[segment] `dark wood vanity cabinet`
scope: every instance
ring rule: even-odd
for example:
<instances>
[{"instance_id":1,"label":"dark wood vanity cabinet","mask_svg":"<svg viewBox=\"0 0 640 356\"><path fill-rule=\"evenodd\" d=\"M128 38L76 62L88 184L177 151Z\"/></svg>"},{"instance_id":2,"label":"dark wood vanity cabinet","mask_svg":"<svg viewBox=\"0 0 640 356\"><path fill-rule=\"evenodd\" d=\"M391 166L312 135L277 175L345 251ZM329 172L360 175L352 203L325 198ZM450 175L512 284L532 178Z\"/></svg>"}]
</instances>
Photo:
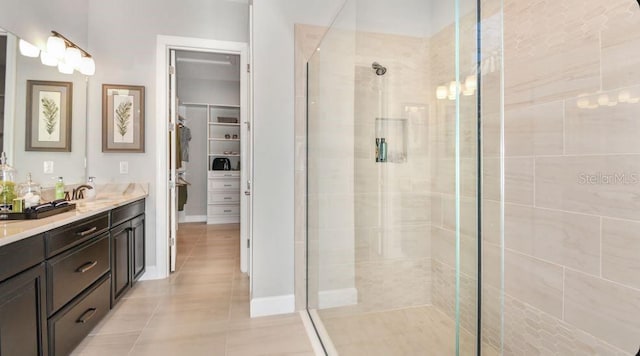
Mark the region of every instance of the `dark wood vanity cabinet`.
<instances>
[{"instance_id":1,"label":"dark wood vanity cabinet","mask_svg":"<svg viewBox=\"0 0 640 356\"><path fill-rule=\"evenodd\" d=\"M0 355L47 355L46 308L46 288L45 267L43 262L45 258L45 247L43 235L37 235L0 247Z\"/></svg>"},{"instance_id":2,"label":"dark wood vanity cabinet","mask_svg":"<svg viewBox=\"0 0 640 356\"><path fill-rule=\"evenodd\" d=\"M80 343L145 271L145 203L143 199L69 224L38 235L17 241L0 247L0 356L44 356L67 356Z\"/></svg>"},{"instance_id":3,"label":"dark wood vanity cabinet","mask_svg":"<svg viewBox=\"0 0 640 356\"><path fill-rule=\"evenodd\" d=\"M127 291L134 285L136 281L145 271L145 232L144 228L145 220L144 210L145 210L144 199L115 209L112 212L111 247L112 253L111 257L112 275L112 307L116 304Z\"/></svg>"},{"instance_id":4,"label":"dark wood vanity cabinet","mask_svg":"<svg viewBox=\"0 0 640 356\"><path fill-rule=\"evenodd\" d=\"M45 302L45 267L42 263L0 283L0 355L22 355L27 356L34 355L47 355L47 340Z\"/></svg>"}]
</instances>

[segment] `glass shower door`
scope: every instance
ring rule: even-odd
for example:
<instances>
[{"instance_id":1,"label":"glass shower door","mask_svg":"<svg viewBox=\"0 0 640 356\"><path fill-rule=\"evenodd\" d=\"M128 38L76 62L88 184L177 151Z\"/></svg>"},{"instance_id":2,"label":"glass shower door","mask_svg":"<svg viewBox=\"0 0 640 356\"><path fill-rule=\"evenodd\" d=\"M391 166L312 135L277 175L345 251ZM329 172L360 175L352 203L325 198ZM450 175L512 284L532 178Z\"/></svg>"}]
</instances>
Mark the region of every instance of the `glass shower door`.
<instances>
[{"instance_id":1,"label":"glass shower door","mask_svg":"<svg viewBox=\"0 0 640 356\"><path fill-rule=\"evenodd\" d=\"M461 0L453 2L380 1L376 2L351 0L346 3L308 63L307 186L307 307L328 353L401 355L405 354L470 355L480 353L481 315L499 316L480 310L480 223L486 218L478 219L483 204L481 172L482 144L479 131L481 74L479 46L478 2Z\"/></svg>"}]
</instances>

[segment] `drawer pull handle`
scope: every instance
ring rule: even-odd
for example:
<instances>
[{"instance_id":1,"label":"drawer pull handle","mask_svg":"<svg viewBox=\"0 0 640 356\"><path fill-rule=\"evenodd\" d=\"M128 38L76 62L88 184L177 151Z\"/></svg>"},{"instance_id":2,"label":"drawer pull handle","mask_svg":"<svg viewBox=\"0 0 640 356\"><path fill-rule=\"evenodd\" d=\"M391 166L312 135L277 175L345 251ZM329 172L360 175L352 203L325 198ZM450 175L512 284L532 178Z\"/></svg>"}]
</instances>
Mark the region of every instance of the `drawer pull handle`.
<instances>
[{"instance_id":1,"label":"drawer pull handle","mask_svg":"<svg viewBox=\"0 0 640 356\"><path fill-rule=\"evenodd\" d=\"M232 210L224 210L225 213L229 213L233 211Z\"/></svg>"},{"instance_id":2,"label":"drawer pull handle","mask_svg":"<svg viewBox=\"0 0 640 356\"><path fill-rule=\"evenodd\" d=\"M90 270L95 267L98 263L98 261L90 261L92 262L88 262L81 266L76 269L76 272L83 273L84 273Z\"/></svg>"},{"instance_id":3,"label":"drawer pull handle","mask_svg":"<svg viewBox=\"0 0 640 356\"><path fill-rule=\"evenodd\" d=\"M223 186L228 187L232 187L232 185L230 184L226 184Z\"/></svg>"},{"instance_id":4,"label":"drawer pull handle","mask_svg":"<svg viewBox=\"0 0 640 356\"><path fill-rule=\"evenodd\" d=\"M95 314L97 310L97 308L89 308L88 310L84 312L76 322L79 323L85 323L89 321Z\"/></svg>"},{"instance_id":5,"label":"drawer pull handle","mask_svg":"<svg viewBox=\"0 0 640 356\"><path fill-rule=\"evenodd\" d=\"M79 236L86 236L96 231L97 231L98 228L94 226L94 227L91 228L87 230L81 232L75 233Z\"/></svg>"},{"instance_id":6,"label":"drawer pull handle","mask_svg":"<svg viewBox=\"0 0 640 356\"><path fill-rule=\"evenodd\" d=\"M232 200L232 197L224 197L224 200Z\"/></svg>"}]
</instances>

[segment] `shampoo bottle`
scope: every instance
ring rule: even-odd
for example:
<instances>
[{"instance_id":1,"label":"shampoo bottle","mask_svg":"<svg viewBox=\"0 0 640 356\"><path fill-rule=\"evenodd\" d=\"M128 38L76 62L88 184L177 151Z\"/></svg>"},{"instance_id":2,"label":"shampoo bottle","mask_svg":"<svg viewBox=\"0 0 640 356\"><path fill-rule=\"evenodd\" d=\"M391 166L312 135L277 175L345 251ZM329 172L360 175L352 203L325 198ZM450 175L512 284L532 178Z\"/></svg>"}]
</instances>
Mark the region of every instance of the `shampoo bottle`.
<instances>
[{"instance_id":1,"label":"shampoo bottle","mask_svg":"<svg viewBox=\"0 0 640 356\"><path fill-rule=\"evenodd\" d=\"M65 192L64 190L65 188L63 180L63 177L58 177L58 180L55 185L55 198L56 200L65 198Z\"/></svg>"},{"instance_id":2,"label":"shampoo bottle","mask_svg":"<svg viewBox=\"0 0 640 356\"><path fill-rule=\"evenodd\" d=\"M381 138L380 146L379 150L380 162L387 162L387 143L385 138Z\"/></svg>"}]
</instances>

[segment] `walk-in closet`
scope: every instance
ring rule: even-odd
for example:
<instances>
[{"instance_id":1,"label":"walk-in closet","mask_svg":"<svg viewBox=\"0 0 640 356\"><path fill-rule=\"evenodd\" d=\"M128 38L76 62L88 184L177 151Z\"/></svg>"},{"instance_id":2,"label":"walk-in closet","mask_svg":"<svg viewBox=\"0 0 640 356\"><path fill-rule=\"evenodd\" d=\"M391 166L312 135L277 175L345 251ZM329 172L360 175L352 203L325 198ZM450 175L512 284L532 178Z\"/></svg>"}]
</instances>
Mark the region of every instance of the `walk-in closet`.
<instances>
[{"instance_id":1,"label":"walk-in closet","mask_svg":"<svg viewBox=\"0 0 640 356\"><path fill-rule=\"evenodd\" d=\"M206 222L210 224L223 224L240 223L240 201L243 127L241 121L241 109L240 56L230 54L188 51L176 51L176 77L178 104L177 154L178 218L179 223L194 222Z\"/></svg>"}]
</instances>

